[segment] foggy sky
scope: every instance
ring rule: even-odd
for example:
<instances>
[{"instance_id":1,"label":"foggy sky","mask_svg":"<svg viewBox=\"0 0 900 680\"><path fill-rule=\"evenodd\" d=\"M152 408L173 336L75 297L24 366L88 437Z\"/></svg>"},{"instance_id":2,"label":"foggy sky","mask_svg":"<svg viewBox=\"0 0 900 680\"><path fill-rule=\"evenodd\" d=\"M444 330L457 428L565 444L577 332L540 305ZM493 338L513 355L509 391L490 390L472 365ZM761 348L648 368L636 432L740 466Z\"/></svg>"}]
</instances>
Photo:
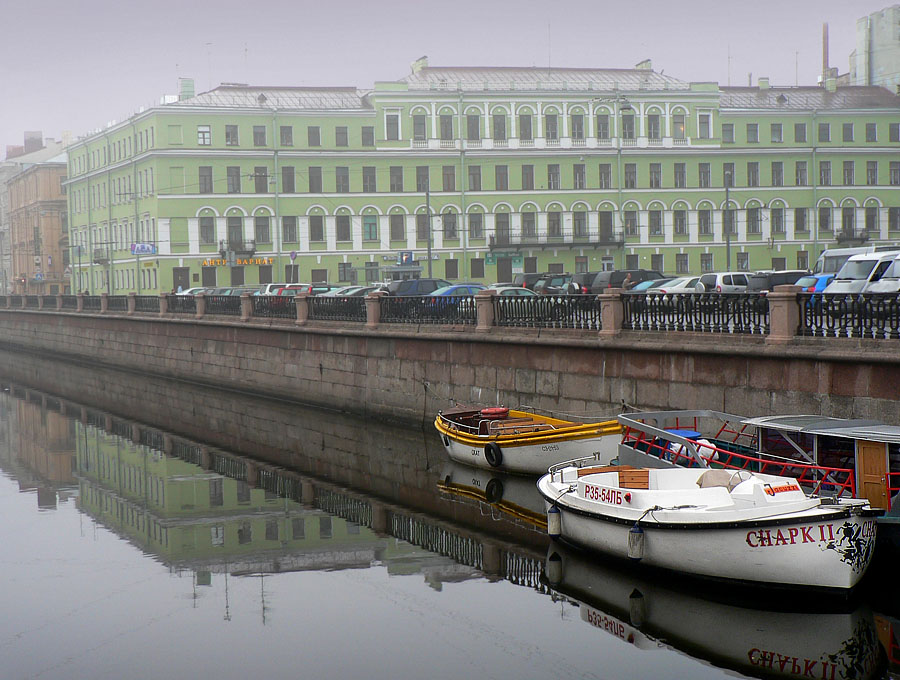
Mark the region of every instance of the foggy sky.
<instances>
[{"instance_id":1,"label":"foggy sky","mask_svg":"<svg viewBox=\"0 0 900 680\"><path fill-rule=\"evenodd\" d=\"M431 66L547 66L629 68L644 58L652 58L654 69L686 81L709 80L741 85L765 75L776 85L814 84L822 66L822 22L830 23L830 64L845 72L855 41L855 19L893 4L888 0L569 0L553 2L530 0L352 0L346 1L272 0L254 3L243 0L158 0L141 4L130 0L0 0L0 160L7 145L22 144L24 130L42 130L45 137L59 138L65 129L75 138L159 101L161 95L177 93L177 77L193 77L199 93L226 81L263 85L342 85L370 88L376 80L395 80L408 74L410 62L426 54Z\"/></svg>"}]
</instances>

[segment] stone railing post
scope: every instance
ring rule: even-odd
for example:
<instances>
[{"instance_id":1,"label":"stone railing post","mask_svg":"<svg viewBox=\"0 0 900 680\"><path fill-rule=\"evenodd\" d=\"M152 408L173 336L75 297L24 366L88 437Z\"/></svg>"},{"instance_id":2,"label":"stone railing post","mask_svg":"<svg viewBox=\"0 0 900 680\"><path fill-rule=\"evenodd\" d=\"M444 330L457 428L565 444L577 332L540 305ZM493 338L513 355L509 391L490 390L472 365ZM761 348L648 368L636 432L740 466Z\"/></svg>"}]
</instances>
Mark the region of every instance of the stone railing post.
<instances>
[{"instance_id":1,"label":"stone railing post","mask_svg":"<svg viewBox=\"0 0 900 680\"><path fill-rule=\"evenodd\" d=\"M608 289L608 291L598 296L601 308L601 329L598 334L601 336L615 336L620 334L624 320L624 306L622 298L622 293L623 289Z\"/></svg>"},{"instance_id":2,"label":"stone railing post","mask_svg":"<svg viewBox=\"0 0 900 680\"><path fill-rule=\"evenodd\" d=\"M107 293L101 293L100 298L100 314L106 314L108 310L108 297L109 297Z\"/></svg>"},{"instance_id":3,"label":"stone railing post","mask_svg":"<svg viewBox=\"0 0 900 680\"><path fill-rule=\"evenodd\" d=\"M493 327L495 318L493 301L498 291L491 289L479 290L475 295L476 327L476 332L488 332Z\"/></svg>"},{"instance_id":4,"label":"stone railing post","mask_svg":"<svg viewBox=\"0 0 900 680\"><path fill-rule=\"evenodd\" d=\"M43 298L44 300L44 295L38 295L38 304L37 309L42 312L44 304Z\"/></svg>"},{"instance_id":5,"label":"stone railing post","mask_svg":"<svg viewBox=\"0 0 900 680\"><path fill-rule=\"evenodd\" d=\"M76 307L76 312L83 312L84 306L84 297L83 293L77 293L76 296L77 300Z\"/></svg>"},{"instance_id":6,"label":"stone railing post","mask_svg":"<svg viewBox=\"0 0 900 680\"><path fill-rule=\"evenodd\" d=\"M196 305L196 318L199 319L204 317L206 313L206 293L201 293L194 296Z\"/></svg>"},{"instance_id":7,"label":"stone railing post","mask_svg":"<svg viewBox=\"0 0 900 680\"><path fill-rule=\"evenodd\" d=\"M381 298L387 294L383 291L375 291L368 294L365 299L367 321L366 322L366 328L375 328L380 324L381 312Z\"/></svg>"},{"instance_id":8,"label":"stone railing post","mask_svg":"<svg viewBox=\"0 0 900 680\"><path fill-rule=\"evenodd\" d=\"M792 342L796 336L800 320L800 310L797 297L802 288L795 285L777 285L767 295L769 310L770 333L766 339L766 344L786 344Z\"/></svg>"},{"instance_id":9,"label":"stone railing post","mask_svg":"<svg viewBox=\"0 0 900 680\"><path fill-rule=\"evenodd\" d=\"M306 325L309 319L309 298L310 296L308 291L304 291L299 293L294 297L296 317L295 323L299 326Z\"/></svg>"},{"instance_id":10,"label":"stone railing post","mask_svg":"<svg viewBox=\"0 0 900 680\"><path fill-rule=\"evenodd\" d=\"M59 293L56 297L56 310L60 312L63 308L63 295Z\"/></svg>"},{"instance_id":11,"label":"stone railing post","mask_svg":"<svg viewBox=\"0 0 900 680\"><path fill-rule=\"evenodd\" d=\"M168 310L168 299L167 301L168 294L164 292L159 294L160 299L159 302L159 312L161 316L167 314Z\"/></svg>"},{"instance_id":12,"label":"stone railing post","mask_svg":"<svg viewBox=\"0 0 900 680\"><path fill-rule=\"evenodd\" d=\"M127 295L127 308L126 315L133 315L136 310L136 293L132 292Z\"/></svg>"},{"instance_id":13,"label":"stone railing post","mask_svg":"<svg viewBox=\"0 0 900 680\"><path fill-rule=\"evenodd\" d=\"M241 311L240 319L245 322L249 321L252 315L252 304L249 293L242 293L240 297Z\"/></svg>"}]
</instances>

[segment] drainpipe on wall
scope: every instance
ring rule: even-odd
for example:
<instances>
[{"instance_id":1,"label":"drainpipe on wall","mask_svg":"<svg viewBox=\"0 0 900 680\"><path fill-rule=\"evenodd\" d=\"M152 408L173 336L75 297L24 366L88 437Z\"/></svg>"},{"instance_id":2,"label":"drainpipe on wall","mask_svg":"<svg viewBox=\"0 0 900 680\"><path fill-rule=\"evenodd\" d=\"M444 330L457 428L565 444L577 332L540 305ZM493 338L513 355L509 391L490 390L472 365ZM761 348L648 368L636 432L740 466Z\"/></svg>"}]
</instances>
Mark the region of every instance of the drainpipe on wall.
<instances>
[{"instance_id":1,"label":"drainpipe on wall","mask_svg":"<svg viewBox=\"0 0 900 680\"><path fill-rule=\"evenodd\" d=\"M282 228L279 219L279 180L278 145L280 142L280 138L276 136L277 107L273 107L272 116L273 171L274 191L274 212L272 229L274 230L276 257L275 271L273 273L273 280L279 280L277 278L279 269L282 265L282 243L283 237Z\"/></svg>"},{"instance_id":2,"label":"drainpipe on wall","mask_svg":"<svg viewBox=\"0 0 900 680\"><path fill-rule=\"evenodd\" d=\"M817 110L813 108L813 129L810 134L815 135L812 150L812 166L810 169L813 190L812 213L810 221L813 227L813 246L807 266L814 264L818 257L818 216L817 193L819 178L819 171L817 165L817 149L818 139L817 116Z\"/></svg>"},{"instance_id":3,"label":"drainpipe on wall","mask_svg":"<svg viewBox=\"0 0 900 680\"><path fill-rule=\"evenodd\" d=\"M463 123L464 119L463 108L463 100L462 91L459 89L458 98L458 129L460 141L460 222L459 226L460 232L460 238L462 245L462 280L469 280L467 265L467 249L469 236L468 227L468 220L466 210L466 200L465 195L467 179L465 169L465 156L463 130Z\"/></svg>"},{"instance_id":4,"label":"drainpipe on wall","mask_svg":"<svg viewBox=\"0 0 900 680\"><path fill-rule=\"evenodd\" d=\"M131 159L133 184L132 189L132 199L134 202L134 229L138 230L139 219L137 171L136 166L137 145L136 140L136 128L134 119L132 119L131 128L132 126L132 155ZM141 281L140 254L136 253L136 278L137 294L141 295ZM141 242L138 237L135 242ZM156 240L154 234L154 241Z\"/></svg>"}]
</instances>

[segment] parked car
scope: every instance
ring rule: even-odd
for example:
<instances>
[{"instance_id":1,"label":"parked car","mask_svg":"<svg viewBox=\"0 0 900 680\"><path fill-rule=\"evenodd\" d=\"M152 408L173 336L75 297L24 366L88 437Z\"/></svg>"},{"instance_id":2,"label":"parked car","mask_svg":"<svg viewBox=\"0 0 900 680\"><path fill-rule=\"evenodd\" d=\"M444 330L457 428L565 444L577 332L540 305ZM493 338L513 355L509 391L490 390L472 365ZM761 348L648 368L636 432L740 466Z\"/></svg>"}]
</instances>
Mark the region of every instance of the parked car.
<instances>
[{"instance_id":1,"label":"parked car","mask_svg":"<svg viewBox=\"0 0 900 680\"><path fill-rule=\"evenodd\" d=\"M685 293L696 292L696 287L700 277L694 276L684 276L666 280L661 281L663 282L655 281L647 290L647 292L668 294L671 293Z\"/></svg>"},{"instance_id":2,"label":"parked car","mask_svg":"<svg viewBox=\"0 0 900 680\"><path fill-rule=\"evenodd\" d=\"M670 277L671 278L651 279L637 283L630 290L630 292L643 292L651 289L658 285L662 285L674 279Z\"/></svg>"},{"instance_id":3,"label":"parked car","mask_svg":"<svg viewBox=\"0 0 900 680\"><path fill-rule=\"evenodd\" d=\"M429 295L433 297L450 296L464 296L475 295L479 290L484 290L486 286L474 283L465 283L461 284L451 284L436 290Z\"/></svg>"},{"instance_id":4,"label":"parked car","mask_svg":"<svg viewBox=\"0 0 900 680\"><path fill-rule=\"evenodd\" d=\"M654 270L640 269L625 269L621 270L603 271L598 273L594 279L590 287L591 294L600 294L611 288L621 288L628 274L631 274L631 280L634 285L646 280L655 280L664 278L660 272Z\"/></svg>"},{"instance_id":5,"label":"parked car","mask_svg":"<svg viewBox=\"0 0 900 680\"><path fill-rule=\"evenodd\" d=\"M782 285L793 285L802 277L809 275L808 270L780 270L782 271L760 272L749 276L746 290L749 292L759 292L764 294L772 290L775 286Z\"/></svg>"},{"instance_id":6,"label":"parked car","mask_svg":"<svg viewBox=\"0 0 900 680\"><path fill-rule=\"evenodd\" d=\"M747 273L743 272L722 272L702 274L696 288L701 292L742 292L746 289L749 282L749 277Z\"/></svg>"},{"instance_id":7,"label":"parked car","mask_svg":"<svg viewBox=\"0 0 900 680\"><path fill-rule=\"evenodd\" d=\"M506 285L508 286L492 287L497 291L497 295L503 297L526 298L534 298L539 296L532 290L520 286Z\"/></svg>"},{"instance_id":8,"label":"parked car","mask_svg":"<svg viewBox=\"0 0 900 680\"><path fill-rule=\"evenodd\" d=\"M196 295L208 292L210 289L206 287L192 287L177 293L175 294L180 295Z\"/></svg>"},{"instance_id":9,"label":"parked car","mask_svg":"<svg viewBox=\"0 0 900 680\"><path fill-rule=\"evenodd\" d=\"M866 290L866 292L875 293L900 293L900 254L898 254L885 271L879 280L871 283Z\"/></svg>"},{"instance_id":10,"label":"parked car","mask_svg":"<svg viewBox=\"0 0 900 680\"><path fill-rule=\"evenodd\" d=\"M387 294L394 296L419 296L428 295L440 288L451 285L449 281L437 278L421 278L392 281L387 287Z\"/></svg>"},{"instance_id":11,"label":"parked car","mask_svg":"<svg viewBox=\"0 0 900 680\"><path fill-rule=\"evenodd\" d=\"M544 273L518 273L513 275L513 285L524 287L532 290L536 281L544 275Z\"/></svg>"},{"instance_id":12,"label":"parked car","mask_svg":"<svg viewBox=\"0 0 900 680\"><path fill-rule=\"evenodd\" d=\"M571 289L572 275L567 273L560 273L556 274L546 274L541 276L534 284L532 288L536 293L544 295L555 295L568 293Z\"/></svg>"},{"instance_id":13,"label":"parked car","mask_svg":"<svg viewBox=\"0 0 900 680\"><path fill-rule=\"evenodd\" d=\"M567 292L571 294L586 294L590 293L591 285L599 272L580 272L572 275L572 280L568 289Z\"/></svg>"},{"instance_id":14,"label":"parked car","mask_svg":"<svg viewBox=\"0 0 900 680\"><path fill-rule=\"evenodd\" d=\"M832 281L823 291L827 294L859 294L867 291L871 285L880 280L896 258L898 254L896 251L856 254L847 259Z\"/></svg>"}]
</instances>

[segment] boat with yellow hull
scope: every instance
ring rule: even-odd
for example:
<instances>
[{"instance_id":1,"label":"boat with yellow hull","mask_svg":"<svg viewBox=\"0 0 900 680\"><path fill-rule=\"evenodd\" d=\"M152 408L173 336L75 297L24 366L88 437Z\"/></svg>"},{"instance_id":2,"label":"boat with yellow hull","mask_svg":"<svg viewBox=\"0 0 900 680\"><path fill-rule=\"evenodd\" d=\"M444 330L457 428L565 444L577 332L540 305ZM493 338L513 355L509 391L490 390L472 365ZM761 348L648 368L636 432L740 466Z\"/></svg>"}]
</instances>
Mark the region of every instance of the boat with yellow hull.
<instances>
[{"instance_id":1,"label":"boat with yellow hull","mask_svg":"<svg viewBox=\"0 0 900 680\"><path fill-rule=\"evenodd\" d=\"M601 465L610 462L616 455L623 428L616 420L587 423L569 421L532 412L499 407L481 408L460 406L438 412L434 424L451 459L464 464L522 474L540 475L545 473L550 466L573 458L595 457Z\"/></svg>"}]
</instances>

